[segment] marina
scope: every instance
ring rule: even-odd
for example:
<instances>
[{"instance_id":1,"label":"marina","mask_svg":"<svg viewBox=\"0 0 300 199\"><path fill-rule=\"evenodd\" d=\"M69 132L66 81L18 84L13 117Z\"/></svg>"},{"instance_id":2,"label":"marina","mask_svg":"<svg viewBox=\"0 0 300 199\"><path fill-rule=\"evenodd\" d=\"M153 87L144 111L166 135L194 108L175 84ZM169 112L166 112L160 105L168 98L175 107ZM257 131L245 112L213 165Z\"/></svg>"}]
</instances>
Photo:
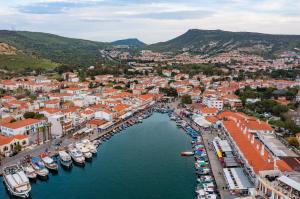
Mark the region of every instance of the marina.
<instances>
[{"instance_id":1,"label":"marina","mask_svg":"<svg viewBox=\"0 0 300 199\"><path fill-rule=\"evenodd\" d=\"M154 113L153 117L146 116L146 120L138 119L138 124L124 126L111 135L107 135L103 137L97 155L92 155L92 161L85 163L85 167L71 166L67 164L71 156L75 165L74 157L79 154L84 155L74 143L71 150L74 154L63 151L59 152L59 156L54 158L59 166L58 173L49 172L47 180L38 179L32 184L31 194L32 198L60 198L60 196L51 193L62 191L65 193L61 198L83 197L88 198L93 198L99 194L104 198L119 198L121 194L123 198L195 198L195 194L196 178L194 172L194 162L193 158L184 158L179 155L183 151L191 151L191 138L184 134L182 130L176 127L176 123L171 121L167 114ZM0 198L9 198L4 188L0 186ZM45 165L41 158L36 158L39 166L38 169L44 169ZM94 142L85 141L85 146L99 142L98 140Z\"/></svg>"}]
</instances>

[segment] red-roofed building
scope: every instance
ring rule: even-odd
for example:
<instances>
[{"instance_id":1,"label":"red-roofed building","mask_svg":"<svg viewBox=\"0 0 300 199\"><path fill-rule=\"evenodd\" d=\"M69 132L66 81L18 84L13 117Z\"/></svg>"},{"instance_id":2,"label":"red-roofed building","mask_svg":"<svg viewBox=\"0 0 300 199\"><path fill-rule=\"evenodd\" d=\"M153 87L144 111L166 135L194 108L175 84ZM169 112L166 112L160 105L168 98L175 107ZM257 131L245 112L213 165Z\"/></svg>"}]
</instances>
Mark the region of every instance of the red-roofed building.
<instances>
[{"instance_id":1,"label":"red-roofed building","mask_svg":"<svg viewBox=\"0 0 300 199\"><path fill-rule=\"evenodd\" d=\"M17 145L20 145L22 149L23 149L29 145L29 141L27 136L25 135L18 135L7 137L0 135L0 154L3 155L7 156L11 154L15 149Z\"/></svg>"},{"instance_id":2,"label":"red-roofed building","mask_svg":"<svg viewBox=\"0 0 300 199\"><path fill-rule=\"evenodd\" d=\"M37 128L42 127L45 125L46 121L44 120L33 119L29 118L29 119L20 120L12 123L1 124L0 129L1 127L1 134L6 135L4 136L21 135L27 135L35 133L39 129Z\"/></svg>"}]
</instances>

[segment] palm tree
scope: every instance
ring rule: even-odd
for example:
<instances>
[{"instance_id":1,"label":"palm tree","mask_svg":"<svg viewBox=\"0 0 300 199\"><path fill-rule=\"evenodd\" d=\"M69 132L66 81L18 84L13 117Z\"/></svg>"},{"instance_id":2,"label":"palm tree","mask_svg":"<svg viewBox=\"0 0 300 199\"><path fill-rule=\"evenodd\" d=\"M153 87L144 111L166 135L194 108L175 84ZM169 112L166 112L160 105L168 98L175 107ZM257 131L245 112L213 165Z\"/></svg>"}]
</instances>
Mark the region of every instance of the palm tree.
<instances>
[{"instance_id":1,"label":"palm tree","mask_svg":"<svg viewBox=\"0 0 300 199\"><path fill-rule=\"evenodd\" d=\"M46 126L45 125L42 127L41 128L43 135L43 142L47 141L46 140L46 134L45 129L46 131Z\"/></svg>"},{"instance_id":2,"label":"palm tree","mask_svg":"<svg viewBox=\"0 0 300 199\"><path fill-rule=\"evenodd\" d=\"M40 133L41 127L38 127L37 130L37 145L40 145Z\"/></svg>"},{"instance_id":3,"label":"palm tree","mask_svg":"<svg viewBox=\"0 0 300 199\"><path fill-rule=\"evenodd\" d=\"M53 123L49 122L47 124L47 130L48 138L51 142L52 138L51 129L52 124Z\"/></svg>"}]
</instances>

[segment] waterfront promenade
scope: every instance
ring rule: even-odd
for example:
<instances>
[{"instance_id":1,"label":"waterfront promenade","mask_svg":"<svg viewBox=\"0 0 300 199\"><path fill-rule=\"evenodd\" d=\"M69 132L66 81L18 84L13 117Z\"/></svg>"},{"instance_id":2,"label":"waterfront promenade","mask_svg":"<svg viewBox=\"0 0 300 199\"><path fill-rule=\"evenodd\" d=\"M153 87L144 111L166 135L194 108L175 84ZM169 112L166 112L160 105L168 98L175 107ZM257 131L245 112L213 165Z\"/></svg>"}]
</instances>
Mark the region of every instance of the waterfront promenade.
<instances>
[{"instance_id":1,"label":"waterfront promenade","mask_svg":"<svg viewBox=\"0 0 300 199\"><path fill-rule=\"evenodd\" d=\"M180 114L180 110L176 108L175 112L179 117L185 121L194 129L199 132L203 140L204 145L208 156L211 168L215 181L218 190L222 199L231 199L237 197L233 195L232 195L230 191L226 189L227 185L227 183L223 175L223 169L220 162L217 157L213 149L212 144L213 138L217 136L216 132L213 131L215 130L206 130L196 125L188 118Z\"/></svg>"}]
</instances>

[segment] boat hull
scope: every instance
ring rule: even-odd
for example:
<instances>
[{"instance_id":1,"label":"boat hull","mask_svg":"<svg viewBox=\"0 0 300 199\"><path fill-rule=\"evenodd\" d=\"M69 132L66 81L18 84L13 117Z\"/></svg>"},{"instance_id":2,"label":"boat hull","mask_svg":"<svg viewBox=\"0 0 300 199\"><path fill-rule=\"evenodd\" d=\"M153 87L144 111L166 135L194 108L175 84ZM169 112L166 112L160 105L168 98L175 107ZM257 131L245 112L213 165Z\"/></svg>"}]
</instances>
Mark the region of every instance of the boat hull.
<instances>
[{"instance_id":1,"label":"boat hull","mask_svg":"<svg viewBox=\"0 0 300 199\"><path fill-rule=\"evenodd\" d=\"M3 178L3 183L5 186L9 194L14 197L21 198L30 198L30 190L23 193L19 193L14 191L13 190L9 185L9 184L6 179L7 178Z\"/></svg>"}]
</instances>

